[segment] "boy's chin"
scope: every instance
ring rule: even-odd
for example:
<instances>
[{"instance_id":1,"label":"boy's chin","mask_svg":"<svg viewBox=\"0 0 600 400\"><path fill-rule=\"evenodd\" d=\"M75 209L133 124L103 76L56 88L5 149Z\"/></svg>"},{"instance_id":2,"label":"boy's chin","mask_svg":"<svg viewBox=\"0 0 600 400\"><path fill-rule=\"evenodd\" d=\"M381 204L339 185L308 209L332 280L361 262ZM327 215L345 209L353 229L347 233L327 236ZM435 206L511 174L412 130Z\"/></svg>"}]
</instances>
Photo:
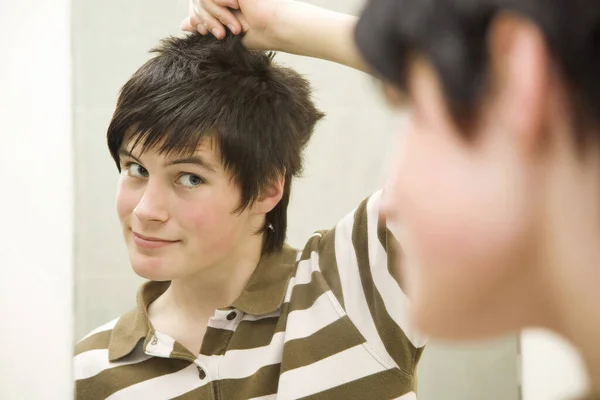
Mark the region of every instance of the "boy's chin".
<instances>
[{"instance_id":1,"label":"boy's chin","mask_svg":"<svg viewBox=\"0 0 600 400\"><path fill-rule=\"evenodd\" d=\"M133 271L142 278L153 281L169 281L173 279L171 272L164 267L164 264L160 258L151 258L134 254L131 254L130 260Z\"/></svg>"}]
</instances>

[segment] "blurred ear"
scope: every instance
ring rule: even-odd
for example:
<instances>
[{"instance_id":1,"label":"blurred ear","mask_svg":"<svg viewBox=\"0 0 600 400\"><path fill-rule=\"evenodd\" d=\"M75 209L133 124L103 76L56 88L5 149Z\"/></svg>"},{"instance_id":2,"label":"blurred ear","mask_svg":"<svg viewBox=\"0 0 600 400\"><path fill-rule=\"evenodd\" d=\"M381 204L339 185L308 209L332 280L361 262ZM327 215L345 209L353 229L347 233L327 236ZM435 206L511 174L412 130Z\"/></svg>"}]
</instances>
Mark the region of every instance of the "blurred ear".
<instances>
[{"instance_id":1,"label":"blurred ear","mask_svg":"<svg viewBox=\"0 0 600 400\"><path fill-rule=\"evenodd\" d=\"M253 213L260 214L265 214L269 212L278 204L281 199L283 195L285 183L285 177L283 173L279 178L273 181L267 185L261 193L261 195L258 200L254 204L253 209Z\"/></svg>"},{"instance_id":2,"label":"blurred ear","mask_svg":"<svg viewBox=\"0 0 600 400\"><path fill-rule=\"evenodd\" d=\"M545 41L542 34L537 27L525 18L513 13L501 13L493 22L488 37L489 41L491 80L492 124L495 117L501 125L504 131L513 133L520 148L526 152L534 151L544 140L544 115L546 110L549 80L549 66L550 60Z\"/></svg>"}]
</instances>

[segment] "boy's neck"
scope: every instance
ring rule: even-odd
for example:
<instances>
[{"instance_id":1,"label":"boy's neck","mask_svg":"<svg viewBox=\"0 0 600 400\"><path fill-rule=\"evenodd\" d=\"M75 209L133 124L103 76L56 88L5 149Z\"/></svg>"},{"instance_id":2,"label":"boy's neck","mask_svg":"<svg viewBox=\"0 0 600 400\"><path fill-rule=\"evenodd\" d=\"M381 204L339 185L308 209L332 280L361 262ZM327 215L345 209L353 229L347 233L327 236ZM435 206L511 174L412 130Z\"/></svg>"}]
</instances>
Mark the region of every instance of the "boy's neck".
<instances>
[{"instance_id":1,"label":"boy's neck","mask_svg":"<svg viewBox=\"0 0 600 400\"><path fill-rule=\"evenodd\" d=\"M596 314L596 318L590 315L590 322L588 327L580 327L580 333L574 335L570 338L580 353L586 368L589 386L588 390L592 393L596 395L600 394L600 347L599 343L600 339L600 311Z\"/></svg>"},{"instance_id":2,"label":"boy's neck","mask_svg":"<svg viewBox=\"0 0 600 400\"><path fill-rule=\"evenodd\" d=\"M262 236L257 235L253 238L245 242L241 247L217 264L204 269L195 275L172 281L167 291L152 304L149 312L151 319L153 314L171 313L185 320L207 322L207 318L213 315L216 309L228 307L239 297L260 261L262 250Z\"/></svg>"},{"instance_id":3,"label":"boy's neck","mask_svg":"<svg viewBox=\"0 0 600 400\"><path fill-rule=\"evenodd\" d=\"M600 290L597 289L600 281L600 244L595 249L586 254L581 247L578 256L573 258L573 262L568 267L571 271L572 279L564 281L564 285L572 287L562 293L559 328L559 333L565 336L573 343L580 353L586 366L589 379L590 390L594 393L600 393Z\"/></svg>"},{"instance_id":4,"label":"boy's neck","mask_svg":"<svg viewBox=\"0 0 600 400\"><path fill-rule=\"evenodd\" d=\"M594 349L589 349L596 353L593 357L591 356L586 359L586 363L588 370L589 377L590 383L590 392L596 395L600 395L600 352L597 344Z\"/></svg>"},{"instance_id":5,"label":"boy's neck","mask_svg":"<svg viewBox=\"0 0 600 400\"><path fill-rule=\"evenodd\" d=\"M572 340L578 348L583 358L587 370L589 381L590 391L595 394L600 394L600 294L597 299L595 310L589 307L590 312L587 323L582 322L577 332L573 334Z\"/></svg>"}]
</instances>

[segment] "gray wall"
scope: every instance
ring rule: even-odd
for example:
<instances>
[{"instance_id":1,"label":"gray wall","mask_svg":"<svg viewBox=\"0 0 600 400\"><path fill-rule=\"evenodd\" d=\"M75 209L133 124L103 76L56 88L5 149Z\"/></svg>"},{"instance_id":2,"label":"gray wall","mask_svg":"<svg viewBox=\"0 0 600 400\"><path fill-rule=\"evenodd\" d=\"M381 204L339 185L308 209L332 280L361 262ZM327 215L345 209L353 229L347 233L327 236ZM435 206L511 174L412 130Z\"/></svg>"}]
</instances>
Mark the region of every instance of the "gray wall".
<instances>
[{"instance_id":1,"label":"gray wall","mask_svg":"<svg viewBox=\"0 0 600 400\"><path fill-rule=\"evenodd\" d=\"M186 15L187 0L108 0L101 2L94 0L73 0L74 87L76 168L76 310L75 337L80 338L93 328L118 316L134 305L136 290L141 281L130 269L114 206L114 198L118 175L105 145L105 132L113 110L119 88L148 57L147 50L154 46L163 36L179 34L179 21ZM347 68L317 60L278 54L277 59L305 74L313 83L317 105L329 115L319 126L306 155L306 170L303 178L295 182L290 210L289 243L298 246L315 230L333 226L338 219L358 205L360 201L382 185L390 158L389 152L400 117L394 117L387 109L372 78ZM421 400L508 400L517 399L517 384L516 337L492 342L458 346L431 343L421 362L419 383ZM355 12L360 8L361 0L321 0L313 3L348 12Z\"/></svg>"}]
</instances>

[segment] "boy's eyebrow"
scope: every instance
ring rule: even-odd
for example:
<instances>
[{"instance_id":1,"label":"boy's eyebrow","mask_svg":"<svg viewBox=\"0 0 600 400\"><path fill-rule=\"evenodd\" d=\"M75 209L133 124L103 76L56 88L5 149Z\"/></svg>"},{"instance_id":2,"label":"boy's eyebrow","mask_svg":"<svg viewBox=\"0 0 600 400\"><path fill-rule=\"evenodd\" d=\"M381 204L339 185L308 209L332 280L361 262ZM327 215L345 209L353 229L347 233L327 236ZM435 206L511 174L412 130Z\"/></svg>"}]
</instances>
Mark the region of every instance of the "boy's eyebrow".
<instances>
[{"instance_id":1,"label":"boy's eyebrow","mask_svg":"<svg viewBox=\"0 0 600 400\"><path fill-rule=\"evenodd\" d=\"M170 166L180 164L194 164L209 170L216 173L216 168L210 163L198 156L191 156L186 158L171 160L164 165Z\"/></svg>"},{"instance_id":2,"label":"boy's eyebrow","mask_svg":"<svg viewBox=\"0 0 600 400\"><path fill-rule=\"evenodd\" d=\"M194 164L211 171L216 173L216 168L210 163L198 156L191 156L187 157L168 161L165 165L169 166L181 164ZM130 158L141 164L140 160L131 154L132 153L125 149L119 149L119 155L121 156Z\"/></svg>"},{"instance_id":3,"label":"boy's eyebrow","mask_svg":"<svg viewBox=\"0 0 600 400\"><path fill-rule=\"evenodd\" d=\"M124 157L130 158L141 164L140 160L136 157L131 154L128 150L121 148L118 152L119 156Z\"/></svg>"}]
</instances>

